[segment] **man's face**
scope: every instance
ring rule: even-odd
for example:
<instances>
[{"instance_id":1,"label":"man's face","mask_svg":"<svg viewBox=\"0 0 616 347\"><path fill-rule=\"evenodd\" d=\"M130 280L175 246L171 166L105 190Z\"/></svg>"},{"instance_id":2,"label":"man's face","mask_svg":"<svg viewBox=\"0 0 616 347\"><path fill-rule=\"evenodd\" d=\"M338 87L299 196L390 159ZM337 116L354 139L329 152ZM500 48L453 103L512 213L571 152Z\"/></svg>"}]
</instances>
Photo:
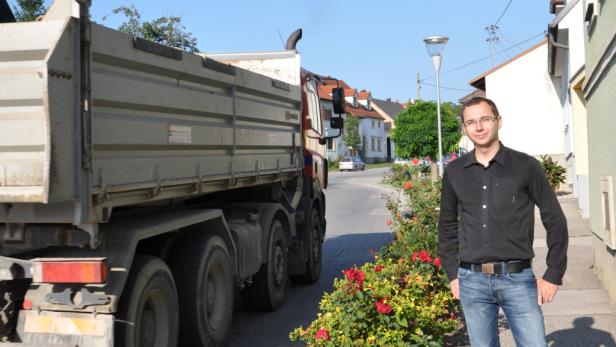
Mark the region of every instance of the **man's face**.
<instances>
[{"instance_id":1,"label":"man's face","mask_svg":"<svg viewBox=\"0 0 616 347\"><path fill-rule=\"evenodd\" d=\"M482 101L481 103L467 107L464 111L463 117L464 121L464 129L467 135L476 147L488 147L498 141L498 131L502 125L502 118L494 119L495 117L489 105Z\"/></svg>"}]
</instances>

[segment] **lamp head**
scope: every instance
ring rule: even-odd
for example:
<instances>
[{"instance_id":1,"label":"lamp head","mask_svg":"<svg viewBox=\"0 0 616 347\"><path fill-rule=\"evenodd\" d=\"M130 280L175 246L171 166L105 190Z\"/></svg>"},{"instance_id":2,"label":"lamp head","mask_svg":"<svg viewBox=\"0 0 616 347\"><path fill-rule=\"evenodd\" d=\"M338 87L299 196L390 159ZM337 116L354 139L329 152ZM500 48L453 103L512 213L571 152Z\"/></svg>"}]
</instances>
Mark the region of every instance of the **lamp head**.
<instances>
[{"instance_id":1,"label":"lamp head","mask_svg":"<svg viewBox=\"0 0 616 347\"><path fill-rule=\"evenodd\" d=\"M431 57L441 56L443 52L448 41L448 37L444 36L432 36L424 38L424 40L428 52Z\"/></svg>"}]
</instances>

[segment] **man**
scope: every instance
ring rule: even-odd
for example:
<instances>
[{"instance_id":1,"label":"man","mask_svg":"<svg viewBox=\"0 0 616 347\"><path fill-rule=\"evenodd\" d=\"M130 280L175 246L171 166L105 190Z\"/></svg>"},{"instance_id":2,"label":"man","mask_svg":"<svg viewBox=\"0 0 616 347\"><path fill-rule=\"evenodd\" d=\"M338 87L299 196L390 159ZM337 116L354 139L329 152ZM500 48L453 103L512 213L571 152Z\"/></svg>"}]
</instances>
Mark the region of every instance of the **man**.
<instances>
[{"instance_id":1,"label":"man","mask_svg":"<svg viewBox=\"0 0 616 347\"><path fill-rule=\"evenodd\" d=\"M544 323L540 305L553 301L566 269L568 238L566 219L542 168L537 160L526 154L507 148L499 141L498 132L502 125L502 119L495 104L487 98L475 97L464 105L461 113L464 130L475 146L474 150L449 164L443 175L439 229L440 255L449 279L452 294L461 301L471 345L476 347L499 346L497 323L499 307L503 310L510 326L517 346L546 346ZM542 222L547 231L547 269L542 278L536 279L530 264L533 257L534 221L534 211L535 203L540 209Z\"/></svg>"}]
</instances>

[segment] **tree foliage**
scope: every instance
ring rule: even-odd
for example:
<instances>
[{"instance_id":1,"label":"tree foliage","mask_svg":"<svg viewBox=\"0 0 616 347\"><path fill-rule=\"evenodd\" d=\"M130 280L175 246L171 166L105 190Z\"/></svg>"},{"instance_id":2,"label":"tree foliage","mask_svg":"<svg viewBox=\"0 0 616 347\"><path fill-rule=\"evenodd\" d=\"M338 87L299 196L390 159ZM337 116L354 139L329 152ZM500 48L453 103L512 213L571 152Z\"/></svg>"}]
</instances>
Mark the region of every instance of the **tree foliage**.
<instances>
[{"instance_id":1,"label":"tree foliage","mask_svg":"<svg viewBox=\"0 0 616 347\"><path fill-rule=\"evenodd\" d=\"M14 9L14 15L16 20L21 22L28 21L34 21L40 16L45 14L47 10L44 4L44 0L17 0L17 5Z\"/></svg>"},{"instance_id":2,"label":"tree foliage","mask_svg":"<svg viewBox=\"0 0 616 347\"><path fill-rule=\"evenodd\" d=\"M354 153L360 147L361 143L361 139L359 133L359 118L351 114L348 114L344 124L345 131L343 136L343 140L346 144L348 146L352 148Z\"/></svg>"},{"instance_id":3,"label":"tree foliage","mask_svg":"<svg viewBox=\"0 0 616 347\"><path fill-rule=\"evenodd\" d=\"M438 136L436 103L432 101L423 101L419 100L414 103L409 103L407 108L398 114L392 134L392 139L395 143L395 149L396 155L405 158L420 157L429 156L433 158L438 158ZM441 116L442 136L443 154L454 151L457 149L461 134L457 118L461 107L449 102L441 104Z\"/></svg>"},{"instance_id":4,"label":"tree foliage","mask_svg":"<svg viewBox=\"0 0 616 347\"><path fill-rule=\"evenodd\" d=\"M142 20L139 11L132 5L129 7L123 6L113 9L112 14L116 15L121 14L125 16L127 20L120 25L117 29L136 37L138 37L153 41L160 44L181 49L190 52L197 52L197 39L192 36L192 33L186 31L185 27L181 21L181 17L172 16L170 17L160 17L154 20L148 21ZM103 20L109 17L105 16Z\"/></svg>"}]
</instances>

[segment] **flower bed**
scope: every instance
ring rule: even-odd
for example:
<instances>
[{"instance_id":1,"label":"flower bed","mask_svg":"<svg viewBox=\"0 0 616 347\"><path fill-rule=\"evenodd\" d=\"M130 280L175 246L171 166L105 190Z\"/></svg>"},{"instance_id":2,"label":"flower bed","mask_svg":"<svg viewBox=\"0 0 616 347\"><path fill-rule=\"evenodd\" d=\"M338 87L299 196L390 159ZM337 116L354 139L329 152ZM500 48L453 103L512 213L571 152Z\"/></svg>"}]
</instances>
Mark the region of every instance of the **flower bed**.
<instances>
[{"instance_id":1,"label":"flower bed","mask_svg":"<svg viewBox=\"0 0 616 347\"><path fill-rule=\"evenodd\" d=\"M392 219L386 223L396 231L396 239L375 255L375 260L360 267L344 270L344 277L335 280L333 291L323 296L317 318L307 328L297 327L290 335L291 340L301 340L312 346L441 346L444 335L457 329L461 324L456 315L460 308L448 289L448 281L437 256L438 240L437 233L439 194L438 186L423 182L415 183L408 181L401 184L409 196L409 205L403 207L394 201L388 201L388 207L392 213Z\"/></svg>"}]
</instances>

